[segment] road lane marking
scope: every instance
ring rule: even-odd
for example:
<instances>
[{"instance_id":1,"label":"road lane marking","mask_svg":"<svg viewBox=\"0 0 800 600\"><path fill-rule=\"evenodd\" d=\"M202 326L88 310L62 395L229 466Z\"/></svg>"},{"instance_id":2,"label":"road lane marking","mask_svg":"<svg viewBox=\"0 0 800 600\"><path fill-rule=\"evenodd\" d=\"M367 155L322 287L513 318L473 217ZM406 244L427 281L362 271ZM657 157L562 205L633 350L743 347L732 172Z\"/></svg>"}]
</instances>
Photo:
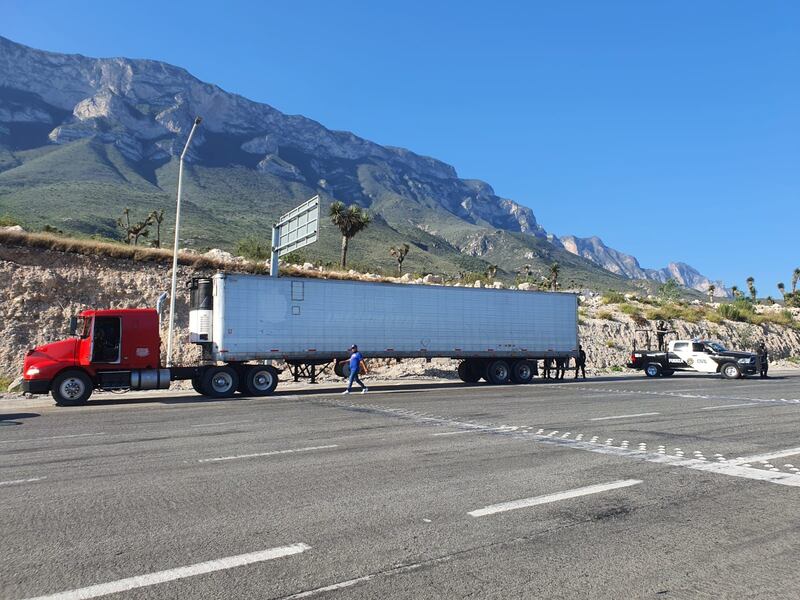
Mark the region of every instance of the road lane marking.
<instances>
[{"instance_id":1,"label":"road lane marking","mask_svg":"<svg viewBox=\"0 0 800 600\"><path fill-rule=\"evenodd\" d=\"M647 412L649 413L630 414L624 415L601 417L589 419L592 421L599 421L617 419L630 418L646 416L650 416L659 415L659 412Z\"/></svg>"},{"instance_id":2,"label":"road lane marking","mask_svg":"<svg viewBox=\"0 0 800 600\"><path fill-rule=\"evenodd\" d=\"M66 439L71 438L75 438L106 435L106 432L99 432L97 433L90 433L67 435L54 436L33 438L28 438L13 440L6 440L0 441L0 444L23 442L46 440Z\"/></svg>"},{"instance_id":3,"label":"road lane marking","mask_svg":"<svg viewBox=\"0 0 800 600\"><path fill-rule=\"evenodd\" d=\"M196 428L205 427L222 426L226 425L243 424L248 424L252 422L248 420L243 420L241 421L232 421L211 423L203 424L191 425L191 427Z\"/></svg>"},{"instance_id":4,"label":"road lane marking","mask_svg":"<svg viewBox=\"0 0 800 600\"><path fill-rule=\"evenodd\" d=\"M460 430L456 431L444 432L432 434L434 436L446 436L463 434L468 433L474 433L480 430Z\"/></svg>"},{"instance_id":5,"label":"road lane marking","mask_svg":"<svg viewBox=\"0 0 800 600\"><path fill-rule=\"evenodd\" d=\"M701 410L725 409L754 406L762 404L758 402L752 402L750 403L734 404L714 406L702 407Z\"/></svg>"},{"instance_id":6,"label":"road lane marking","mask_svg":"<svg viewBox=\"0 0 800 600\"><path fill-rule=\"evenodd\" d=\"M648 396L658 396L691 399L722 400L734 400L768 404L791 404L795 405L800 404L800 398L754 398L730 395L730 396L707 394L693 394L668 391L641 390L596 388L570 385L568 383L569 389L595 392L604 394L613 393ZM557 389L568 389L564 384L552 386Z\"/></svg>"},{"instance_id":7,"label":"road lane marking","mask_svg":"<svg viewBox=\"0 0 800 600\"><path fill-rule=\"evenodd\" d=\"M26 600L83 600L159 584L176 580L271 560L301 553L309 550L310 546L303 543L296 543L287 546L277 547L262 551L228 557L162 571L136 576L115 581L33 598Z\"/></svg>"},{"instance_id":8,"label":"road lane marking","mask_svg":"<svg viewBox=\"0 0 800 600\"><path fill-rule=\"evenodd\" d=\"M371 580L374 576L372 575L365 576L314 589L298 593L285 597L284 600L295 600L312 596L326 592L340 589L350 587L359 583Z\"/></svg>"},{"instance_id":9,"label":"road lane marking","mask_svg":"<svg viewBox=\"0 0 800 600\"><path fill-rule=\"evenodd\" d=\"M619 480L603 484L593 485L552 494L516 500L487 506L483 508L468 512L471 517L480 517L518 509L531 507L554 502L573 498L631 486L642 483L641 480L630 479L628 480Z\"/></svg>"},{"instance_id":10,"label":"road lane marking","mask_svg":"<svg viewBox=\"0 0 800 600\"><path fill-rule=\"evenodd\" d=\"M797 454L800 454L800 447L795 447L784 450L761 454L744 457L737 457L733 462L738 464L751 463L761 461L768 461L775 458L780 458Z\"/></svg>"},{"instance_id":11,"label":"road lane marking","mask_svg":"<svg viewBox=\"0 0 800 600\"><path fill-rule=\"evenodd\" d=\"M662 451L655 452L610 445L613 439L608 439L605 444L598 442L596 436L588 441L559 437L555 437L556 431L545 434L542 428L535 433L516 427L481 424L440 417L433 417L408 410L368 404L355 404L334 400L311 400L312 403L362 412L371 412L411 420L417 423L480 431L497 435L510 435L522 440L528 440L539 443L566 447L640 461L679 467L795 487L800 487L800 474L766 471L738 464L734 461L712 462L698 458L685 458L682 454L668 455Z\"/></svg>"},{"instance_id":12,"label":"road lane marking","mask_svg":"<svg viewBox=\"0 0 800 600\"><path fill-rule=\"evenodd\" d=\"M0 481L0 486L7 486L27 483L31 483L43 480L47 478L46 476L42 477L37 477L25 479L12 480L6 481Z\"/></svg>"},{"instance_id":13,"label":"road lane marking","mask_svg":"<svg viewBox=\"0 0 800 600\"><path fill-rule=\"evenodd\" d=\"M332 445L316 446L301 448L281 450L239 455L203 459L199 459L198 462L202 463L211 462L217 462L258 457L265 457L277 455L306 452L334 448L338 447L338 445L334 444Z\"/></svg>"}]
</instances>

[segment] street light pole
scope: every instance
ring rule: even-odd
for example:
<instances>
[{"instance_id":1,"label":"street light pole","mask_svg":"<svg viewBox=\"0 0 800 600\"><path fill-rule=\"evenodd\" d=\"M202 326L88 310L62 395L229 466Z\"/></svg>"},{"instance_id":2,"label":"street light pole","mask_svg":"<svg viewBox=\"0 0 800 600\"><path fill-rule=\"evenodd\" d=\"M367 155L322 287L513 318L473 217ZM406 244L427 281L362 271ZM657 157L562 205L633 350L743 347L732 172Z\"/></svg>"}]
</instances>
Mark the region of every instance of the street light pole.
<instances>
[{"instance_id":1,"label":"street light pole","mask_svg":"<svg viewBox=\"0 0 800 600\"><path fill-rule=\"evenodd\" d=\"M184 158L187 152L196 129L202 121L201 117L197 116L193 124L184 148L180 156L179 163L178 183L177 190L177 200L173 254L172 277L170 297L169 324L166 362L166 367L172 367L172 356L174 323L177 280L180 216L182 187L183 165Z\"/></svg>"}]
</instances>

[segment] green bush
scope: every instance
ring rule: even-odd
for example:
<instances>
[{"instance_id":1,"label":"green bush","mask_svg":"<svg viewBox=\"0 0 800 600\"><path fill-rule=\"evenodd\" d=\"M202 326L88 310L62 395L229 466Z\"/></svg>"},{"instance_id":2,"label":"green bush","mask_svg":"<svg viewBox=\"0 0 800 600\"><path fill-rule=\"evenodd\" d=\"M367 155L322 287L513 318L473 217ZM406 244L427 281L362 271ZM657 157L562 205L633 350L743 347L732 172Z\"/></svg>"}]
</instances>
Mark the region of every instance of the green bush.
<instances>
[{"instance_id":1,"label":"green bush","mask_svg":"<svg viewBox=\"0 0 800 600\"><path fill-rule=\"evenodd\" d=\"M8 215L0 215L0 227L5 227L10 226L21 225L21 223L12 217Z\"/></svg>"},{"instance_id":2,"label":"green bush","mask_svg":"<svg viewBox=\"0 0 800 600\"><path fill-rule=\"evenodd\" d=\"M602 304L621 304L626 301L625 297L622 293L612 290L610 290L602 295Z\"/></svg>"},{"instance_id":3,"label":"green bush","mask_svg":"<svg viewBox=\"0 0 800 600\"><path fill-rule=\"evenodd\" d=\"M623 313L629 315L634 315L641 314L641 310L639 308L627 303L619 304L619 310Z\"/></svg>"},{"instance_id":4,"label":"green bush","mask_svg":"<svg viewBox=\"0 0 800 600\"><path fill-rule=\"evenodd\" d=\"M270 245L255 238L245 238L238 241L236 247L236 255L245 257L250 260L261 261L268 259L271 253L271 249Z\"/></svg>"},{"instance_id":5,"label":"green bush","mask_svg":"<svg viewBox=\"0 0 800 600\"><path fill-rule=\"evenodd\" d=\"M609 311L602 310L597 313L596 317L599 319L613 321L615 320L613 315L614 314Z\"/></svg>"},{"instance_id":6,"label":"green bush","mask_svg":"<svg viewBox=\"0 0 800 600\"><path fill-rule=\"evenodd\" d=\"M747 314L733 303L719 305L716 310L717 314L723 319L734 321L743 322L747 321Z\"/></svg>"}]
</instances>

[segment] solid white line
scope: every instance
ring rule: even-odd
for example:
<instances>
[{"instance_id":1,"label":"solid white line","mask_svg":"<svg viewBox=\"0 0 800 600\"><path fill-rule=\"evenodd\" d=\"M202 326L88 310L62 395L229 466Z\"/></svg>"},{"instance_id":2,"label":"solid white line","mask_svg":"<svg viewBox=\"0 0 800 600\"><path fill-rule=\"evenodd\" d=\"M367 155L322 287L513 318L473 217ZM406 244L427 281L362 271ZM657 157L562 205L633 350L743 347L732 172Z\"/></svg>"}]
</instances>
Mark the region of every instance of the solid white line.
<instances>
[{"instance_id":1,"label":"solid white line","mask_svg":"<svg viewBox=\"0 0 800 600\"><path fill-rule=\"evenodd\" d=\"M589 486L548 495L529 498L496 504L472 511L467 513L473 517L479 517L507 511L530 507L558 501L636 485L643 482L640 480L631 479L629 480L620 480L608 483Z\"/></svg>"},{"instance_id":2,"label":"solid white line","mask_svg":"<svg viewBox=\"0 0 800 600\"><path fill-rule=\"evenodd\" d=\"M28 599L26 600L82 600L149 586L194 576L228 569L255 563L267 561L304 552L311 547L303 543L297 543L291 545L245 554L218 559L183 567L141 575L106 583Z\"/></svg>"},{"instance_id":3,"label":"solid white line","mask_svg":"<svg viewBox=\"0 0 800 600\"><path fill-rule=\"evenodd\" d=\"M10 443L23 442L45 440L65 439L70 438L76 438L92 436L97 436L106 435L106 432L101 432L97 433L90 433L67 435L45 437L31 438L27 438L15 440L6 440L0 441L1 444Z\"/></svg>"},{"instance_id":4,"label":"solid white line","mask_svg":"<svg viewBox=\"0 0 800 600\"><path fill-rule=\"evenodd\" d=\"M4 486L20 484L29 483L40 481L46 479L46 477L37 477L33 478L4 481L0 482L0 486Z\"/></svg>"},{"instance_id":5,"label":"solid white line","mask_svg":"<svg viewBox=\"0 0 800 600\"><path fill-rule=\"evenodd\" d=\"M739 458L731 462L738 464L742 464L755 462L763 460L767 461L776 458L780 458L797 454L800 454L800 447L796 447L780 451L755 455Z\"/></svg>"},{"instance_id":6,"label":"solid white line","mask_svg":"<svg viewBox=\"0 0 800 600\"><path fill-rule=\"evenodd\" d=\"M752 402L754 403L749 403L735 404L714 406L702 407L701 410L725 409L736 408L741 407L756 406L762 403Z\"/></svg>"},{"instance_id":7,"label":"solid white line","mask_svg":"<svg viewBox=\"0 0 800 600\"><path fill-rule=\"evenodd\" d=\"M190 426L196 428L203 427L208 427L228 425L241 424L247 424L252 422L248 420L243 420L241 421L233 421L223 422L211 423L194 425Z\"/></svg>"},{"instance_id":8,"label":"solid white line","mask_svg":"<svg viewBox=\"0 0 800 600\"><path fill-rule=\"evenodd\" d=\"M339 446L335 444L333 445L329 445L309 447L293 449L282 450L231 456L219 457L197 460L201 463L226 461L239 459L270 456L304 452L334 448Z\"/></svg>"},{"instance_id":9,"label":"solid white line","mask_svg":"<svg viewBox=\"0 0 800 600\"><path fill-rule=\"evenodd\" d=\"M437 433L431 435L436 436L446 436L462 434L467 433L474 433L480 430L458 430L460 431L456 431Z\"/></svg>"},{"instance_id":10,"label":"solid white line","mask_svg":"<svg viewBox=\"0 0 800 600\"><path fill-rule=\"evenodd\" d=\"M286 597L282 600L295 600L312 596L329 591L350 587L362 582L371 580L374 575L369 575L363 577L357 578L303 592L297 593Z\"/></svg>"},{"instance_id":11,"label":"solid white line","mask_svg":"<svg viewBox=\"0 0 800 600\"><path fill-rule=\"evenodd\" d=\"M589 419L592 421L598 421L615 419L630 418L638 417L647 416L659 415L661 413L655 412L648 412L650 413L631 414L625 415L611 416L595 418Z\"/></svg>"}]
</instances>

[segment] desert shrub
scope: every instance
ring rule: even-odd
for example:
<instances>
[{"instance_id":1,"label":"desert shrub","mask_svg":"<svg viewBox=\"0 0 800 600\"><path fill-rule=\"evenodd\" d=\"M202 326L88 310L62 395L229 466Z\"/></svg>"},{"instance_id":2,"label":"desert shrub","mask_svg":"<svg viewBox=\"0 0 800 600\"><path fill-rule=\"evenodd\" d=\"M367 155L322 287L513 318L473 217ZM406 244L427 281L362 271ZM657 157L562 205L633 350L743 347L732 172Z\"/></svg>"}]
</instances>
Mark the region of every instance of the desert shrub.
<instances>
[{"instance_id":1,"label":"desert shrub","mask_svg":"<svg viewBox=\"0 0 800 600\"><path fill-rule=\"evenodd\" d=\"M650 320L666 320L666 321L674 319L681 318L682 308L675 304L667 303L658 307L650 309L645 313L646 318Z\"/></svg>"},{"instance_id":2,"label":"desert shrub","mask_svg":"<svg viewBox=\"0 0 800 600\"><path fill-rule=\"evenodd\" d=\"M607 348L615 348L616 346L616 344L614 340L613 340L610 339L606 340L605 344Z\"/></svg>"},{"instance_id":3,"label":"desert shrub","mask_svg":"<svg viewBox=\"0 0 800 600\"><path fill-rule=\"evenodd\" d=\"M742 322L746 321L746 315L741 309L732 303L718 305L716 312L722 319Z\"/></svg>"},{"instance_id":4,"label":"desert shrub","mask_svg":"<svg viewBox=\"0 0 800 600\"><path fill-rule=\"evenodd\" d=\"M9 390L8 389L12 382L12 380L6 377L2 376L0 376L0 392L5 392L3 391Z\"/></svg>"},{"instance_id":5,"label":"desert shrub","mask_svg":"<svg viewBox=\"0 0 800 600\"><path fill-rule=\"evenodd\" d=\"M602 310L597 313L596 317L599 319L614 321L614 316L612 312L604 310Z\"/></svg>"},{"instance_id":6,"label":"desert shrub","mask_svg":"<svg viewBox=\"0 0 800 600\"><path fill-rule=\"evenodd\" d=\"M0 227L6 227L11 226L22 225L16 219L8 215L0 215Z\"/></svg>"},{"instance_id":7,"label":"desert shrub","mask_svg":"<svg viewBox=\"0 0 800 600\"><path fill-rule=\"evenodd\" d=\"M639 308L627 303L623 303L618 306L620 312L625 314L633 316L634 315L641 314L641 310Z\"/></svg>"},{"instance_id":8,"label":"desert shrub","mask_svg":"<svg viewBox=\"0 0 800 600\"><path fill-rule=\"evenodd\" d=\"M626 301L625 297L621 292L610 290L602 295L602 304L621 304Z\"/></svg>"},{"instance_id":9,"label":"desert shrub","mask_svg":"<svg viewBox=\"0 0 800 600\"><path fill-rule=\"evenodd\" d=\"M257 238L250 237L239 240L237 243L235 251L236 255L245 257L250 260L259 261L263 261L269 258L271 253L271 249L270 245L257 239ZM285 261L289 262L293 261Z\"/></svg>"}]
</instances>

